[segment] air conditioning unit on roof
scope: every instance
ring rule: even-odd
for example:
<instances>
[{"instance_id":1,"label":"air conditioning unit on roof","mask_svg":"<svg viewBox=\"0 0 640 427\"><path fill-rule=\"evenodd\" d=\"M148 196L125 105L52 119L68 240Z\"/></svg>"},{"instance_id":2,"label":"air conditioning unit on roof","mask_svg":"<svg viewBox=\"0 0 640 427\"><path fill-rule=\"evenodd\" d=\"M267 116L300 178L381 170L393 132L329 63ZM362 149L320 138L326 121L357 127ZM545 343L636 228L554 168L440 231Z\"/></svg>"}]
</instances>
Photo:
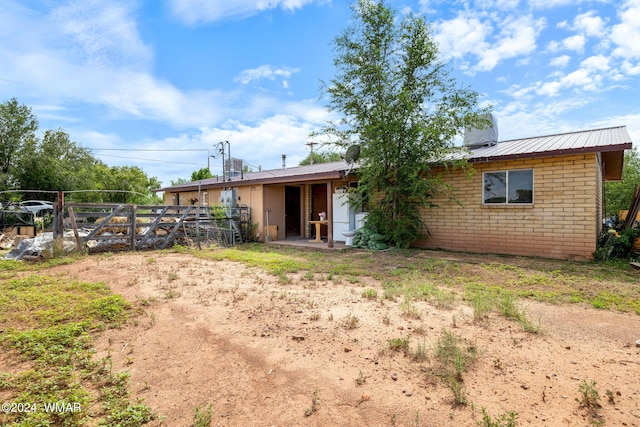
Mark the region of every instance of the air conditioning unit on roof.
<instances>
[{"instance_id":1,"label":"air conditioning unit on roof","mask_svg":"<svg viewBox=\"0 0 640 427\"><path fill-rule=\"evenodd\" d=\"M464 139L464 145L470 148L476 148L496 145L498 141L498 129L497 120L493 114L489 113L480 117L487 120L491 123L482 128L471 127L469 128L465 128Z\"/></svg>"}]
</instances>

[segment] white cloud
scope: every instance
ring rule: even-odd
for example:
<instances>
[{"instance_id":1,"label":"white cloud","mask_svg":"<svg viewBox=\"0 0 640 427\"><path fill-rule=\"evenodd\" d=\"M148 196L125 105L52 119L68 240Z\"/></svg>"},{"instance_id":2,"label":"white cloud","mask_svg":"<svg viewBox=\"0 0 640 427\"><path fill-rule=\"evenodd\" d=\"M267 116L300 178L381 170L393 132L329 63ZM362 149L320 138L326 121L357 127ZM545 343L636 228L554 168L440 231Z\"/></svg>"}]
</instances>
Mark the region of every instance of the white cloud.
<instances>
[{"instance_id":1,"label":"white cloud","mask_svg":"<svg viewBox=\"0 0 640 427\"><path fill-rule=\"evenodd\" d=\"M582 2L584 0L528 0L528 3L531 8L538 9L547 9L554 8L559 6L574 5Z\"/></svg>"},{"instance_id":2,"label":"white cloud","mask_svg":"<svg viewBox=\"0 0 640 427\"><path fill-rule=\"evenodd\" d=\"M581 35L575 35L566 38L562 40L562 45L566 50L574 51L579 53L583 51L586 41L585 37Z\"/></svg>"},{"instance_id":3,"label":"white cloud","mask_svg":"<svg viewBox=\"0 0 640 427\"><path fill-rule=\"evenodd\" d=\"M636 76L640 75L640 64L636 63L631 63L628 61L624 61L622 65L622 69L626 75L635 76Z\"/></svg>"},{"instance_id":4,"label":"white cloud","mask_svg":"<svg viewBox=\"0 0 640 427\"><path fill-rule=\"evenodd\" d=\"M454 19L440 22L435 24L434 39L438 45L443 55L447 58L461 58L470 53L478 55L488 47L486 40L493 31L491 23L487 21L482 21L475 16L469 13L461 12Z\"/></svg>"},{"instance_id":5,"label":"white cloud","mask_svg":"<svg viewBox=\"0 0 640 427\"><path fill-rule=\"evenodd\" d=\"M482 71L491 71L501 61L510 58L527 55L535 51L536 47L536 39L545 24L544 19L534 19L530 16L522 16L514 18L509 17L502 22L500 26L502 28L496 42L483 53L476 69Z\"/></svg>"},{"instance_id":6,"label":"white cloud","mask_svg":"<svg viewBox=\"0 0 640 427\"><path fill-rule=\"evenodd\" d=\"M287 162L288 166L297 165L308 153L307 143L309 134L314 130L314 124L300 120L297 116L285 114L278 114L263 119L253 124L232 120L226 122L221 126L202 129L202 133L199 139L202 146L209 146L223 140L230 141L232 156L241 159L250 164L268 169L278 168L281 163L281 154L287 154Z\"/></svg>"},{"instance_id":7,"label":"white cloud","mask_svg":"<svg viewBox=\"0 0 640 427\"><path fill-rule=\"evenodd\" d=\"M581 62L581 66L590 70L597 71L606 71L610 68L609 63L609 58L601 55L595 55L597 56L592 56L586 59Z\"/></svg>"},{"instance_id":8,"label":"white cloud","mask_svg":"<svg viewBox=\"0 0 640 427\"><path fill-rule=\"evenodd\" d=\"M434 39L439 46L445 58L452 58L461 59L466 62L459 67L470 75L480 71L491 71L501 62L507 59L521 57L518 63L527 64L527 55L535 51L537 37L544 27L546 23L543 18L535 19L531 16L522 16L508 15L500 20L495 14L487 15L481 15L482 19L469 11L459 12L455 19L437 22L434 27ZM472 55L478 58L478 63L474 65L469 63L468 55ZM500 28L500 33L493 35L494 28Z\"/></svg>"},{"instance_id":9,"label":"white cloud","mask_svg":"<svg viewBox=\"0 0 640 427\"><path fill-rule=\"evenodd\" d=\"M619 8L620 23L613 26L611 32L610 39L618 46L613 50L613 55L631 59L640 58L640 43L637 42L640 40L640 0L628 0Z\"/></svg>"},{"instance_id":10,"label":"white cloud","mask_svg":"<svg viewBox=\"0 0 640 427\"><path fill-rule=\"evenodd\" d=\"M107 107L109 114L125 117L131 115L180 126L209 124L220 118L220 105L232 99L235 94L216 91L182 91L169 82L152 76L153 58L152 50L143 42L134 19L135 11L129 2L115 1L82 0L71 2L51 11L37 13L10 3L0 16L0 57L12 65L3 75L3 79L16 82L24 96L33 96L39 103L57 105L68 103L87 103L93 106ZM64 120L65 109L57 113L59 120ZM26 34L17 38L14 34ZM0 88L0 96L5 92Z\"/></svg>"},{"instance_id":11,"label":"white cloud","mask_svg":"<svg viewBox=\"0 0 640 427\"><path fill-rule=\"evenodd\" d=\"M52 16L52 22L61 30L61 34L70 37L77 49L74 53L77 59L96 64L110 67L117 66L138 69L146 69L152 60L152 50L141 40L134 17L134 11L130 4L113 1L108 3L100 0L81 0L71 2L53 11Z\"/></svg>"},{"instance_id":12,"label":"white cloud","mask_svg":"<svg viewBox=\"0 0 640 427\"><path fill-rule=\"evenodd\" d=\"M262 65L253 69L244 70L233 80L243 84L247 84L255 80L266 79L273 80L277 77L281 77L285 79L289 78L294 74L300 71L298 68L291 68L287 67L281 68L275 68L270 65Z\"/></svg>"},{"instance_id":13,"label":"white cloud","mask_svg":"<svg viewBox=\"0 0 640 427\"><path fill-rule=\"evenodd\" d=\"M567 55L562 55L552 59L549 63L550 66L562 68L566 67L569 63L571 59L571 57Z\"/></svg>"},{"instance_id":14,"label":"white cloud","mask_svg":"<svg viewBox=\"0 0 640 427\"><path fill-rule=\"evenodd\" d=\"M317 0L233 0L229 1L221 0L167 0L171 12L180 20L188 24L194 24L202 22L212 22L228 18L233 18L250 16L266 10L273 9L279 7L285 10L293 11Z\"/></svg>"},{"instance_id":15,"label":"white cloud","mask_svg":"<svg viewBox=\"0 0 640 427\"><path fill-rule=\"evenodd\" d=\"M590 11L585 13L577 15L574 20L573 29L586 35L586 36L599 38L604 36L606 32L606 21L599 16L596 16L596 11Z\"/></svg>"}]
</instances>

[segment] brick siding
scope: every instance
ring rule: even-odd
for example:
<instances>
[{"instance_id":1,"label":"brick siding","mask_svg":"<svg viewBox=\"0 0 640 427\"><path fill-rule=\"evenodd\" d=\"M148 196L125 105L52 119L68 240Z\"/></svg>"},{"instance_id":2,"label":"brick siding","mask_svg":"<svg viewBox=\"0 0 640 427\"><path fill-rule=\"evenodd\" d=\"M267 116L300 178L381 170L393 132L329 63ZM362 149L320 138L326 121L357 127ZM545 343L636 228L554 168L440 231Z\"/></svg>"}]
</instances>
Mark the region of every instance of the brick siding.
<instances>
[{"instance_id":1,"label":"brick siding","mask_svg":"<svg viewBox=\"0 0 640 427\"><path fill-rule=\"evenodd\" d=\"M601 176L596 154L590 154L473 164L475 172L469 179L464 171L442 172L444 181L451 185L460 204L441 197L435 200L439 207L426 209L421 213L431 235L415 242L415 246L473 252L511 254L566 259L591 259L595 250L601 219ZM515 169L534 169L534 205L482 205L483 173Z\"/></svg>"}]
</instances>

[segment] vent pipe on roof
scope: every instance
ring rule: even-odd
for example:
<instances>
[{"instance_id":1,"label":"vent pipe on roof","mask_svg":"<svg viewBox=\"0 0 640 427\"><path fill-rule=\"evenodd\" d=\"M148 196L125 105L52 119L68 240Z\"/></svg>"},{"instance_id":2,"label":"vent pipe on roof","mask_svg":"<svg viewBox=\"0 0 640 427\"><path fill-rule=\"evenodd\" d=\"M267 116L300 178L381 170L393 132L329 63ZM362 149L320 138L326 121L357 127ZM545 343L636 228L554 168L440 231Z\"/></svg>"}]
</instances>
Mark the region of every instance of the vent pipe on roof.
<instances>
[{"instance_id":1,"label":"vent pipe on roof","mask_svg":"<svg viewBox=\"0 0 640 427\"><path fill-rule=\"evenodd\" d=\"M286 167L286 154L282 154L282 169L285 169Z\"/></svg>"},{"instance_id":2,"label":"vent pipe on roof","mask_svg":"<svg viewBox=\"0 0 640 427\"><path fill-rule=\"evenodd\" d=\"M465 128L464 139L464 145L470 148L476 148L484 146L492 146L497 144L498 140L498 131L497 118L491 113L480 116L481 119L489 122L481 127L469 127Z\"/></svg>"}]
</instances>

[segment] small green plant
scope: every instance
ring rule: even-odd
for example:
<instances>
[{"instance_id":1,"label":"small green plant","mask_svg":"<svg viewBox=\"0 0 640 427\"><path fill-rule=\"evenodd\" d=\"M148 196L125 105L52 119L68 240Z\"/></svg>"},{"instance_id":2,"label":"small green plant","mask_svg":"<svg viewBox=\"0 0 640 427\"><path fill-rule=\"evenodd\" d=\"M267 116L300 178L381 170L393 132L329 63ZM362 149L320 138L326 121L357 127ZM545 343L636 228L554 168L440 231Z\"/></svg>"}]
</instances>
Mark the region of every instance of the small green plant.
<instances>
[{"instance_id":1,"label":"small green plant","mask_svg":"<svg viewBox=\"0 0 640 427\"><path fill-rule=\"evenodd\" d=\"M467 396L466 389L463 382L461 378L458 378L454 376L449 375L441 378L442 382L450 389L454 397L455 404L460 405L466 405L468 402Z\"/></svg>"},{"instance_id":2,"label":"small green plant","mask_svg":"<svg viewBox=\"0 0 640 427\"><path fill-rule=\"evenodd\" d=\"M415 350L412 355L414 361L419 362L421 362L427 360L428 356L427 355L427 347L426 342L421 342L423 343L418 343Z\"/></svg>"},{"instance_id":3,"label":"small green plant","mask_svg":"<svg viewBox=\"0 0 640 427\"><path fill-rule=\"evenodd\" d=\"M401 302L400 308L404 317L410 318L413 319L420 319L421 317L420 311L416 305L410 300L407 300L402 303Z\"/></svg>"},{"instance_id":4,"label":"small green plant","mask_svg":"<svg viewBox=\"0 0 640 427\"><path fill-rule=\"evenodd\" d=\"M349 330L356 329L359 325L359 318L353 315L354 314L350 314L345 317L345 318L342 323L343 328Z\"/></svg>"},{"instance_id":5,"label":"small green plant","mask_svg":"<svg viewBox=\"0 0 640 427\"><path fill-rule=\"evenodd\" d=\"M202 409L200 407L196 407L194 416L194 420L193 427L209 427L211 424L214 415L214 411L211 403L206 408Z\"/></svg>"},{"instance_id":6,"label":"small green plant","mask_svg":"<svg viewBox=\"0 0 640 427\"><path fill-rule=\"evenodd\" d=\"M358 378L355 379L356 385L361 386L365 384L367 379L370 376L365 375L363 371L361 370L360 369Z\"/></svg>"},{"instance_id":7,"label":"small green plant","mask_svg":"<svg viewBox=\"0 0 640 427\"><path fill-rule=\"evenodd\" d=\"M519 414L513 411L509 411L493 418L487 412L486 408L482 407L482 420L476 423L478 426L485 427L516 427Z\"/></svg>"},{"instance_id":8,"label":"small green plant","mask_svg":"<svg viewBox=\"0 0 640 427\"><path fill-rule=\"evenodd\" d=\"M448 388L452 391L456 403L463 405L467 403L466 392L464 387L462 374L466 372L475 361L477 357L477 350L475 346L470 345L464 346L463 340L451 332L445 329L436 344L435 353L436 366L434 372Z\"/></svg>"},{"instance_id":9,"label":"small green plant","mask_svg":"<svg viewBox=\"0 0 640 427\"><path fill-rule=\"evenodd\" d=\"M600 398L600 395L596 387L596 382L594 381L588 382L584 379L579 385L578 392L579 390L579 396L576 400L581 408L585 408L593 415L595 415L601 406L599 402Z\"/></svg>"},{"instance_id":10,"label":"small green plant","mask_svg":"<svg viewBox=\"0 0 640 427\"><path fill-rule=\"evenodd\" d=\"M361 294L363 298L369 299L373 299L377 298L378 293L376 289L368 288L364 290L363 290L362 294Z\"/></svg>"},{"instance_id":11,"label":"small green plant","mask_svg":"<svg viewBox=\"0 0 640 427\"><path fill-rule=\"evenodd\" d=\"M389 339L388 342L389 348L394 351L400 352L401 351L405 353L406 354L408 354L410 349L410 341L409 337L404 337L406 338L397 338Z\"/></svg>"}]
</instances>

